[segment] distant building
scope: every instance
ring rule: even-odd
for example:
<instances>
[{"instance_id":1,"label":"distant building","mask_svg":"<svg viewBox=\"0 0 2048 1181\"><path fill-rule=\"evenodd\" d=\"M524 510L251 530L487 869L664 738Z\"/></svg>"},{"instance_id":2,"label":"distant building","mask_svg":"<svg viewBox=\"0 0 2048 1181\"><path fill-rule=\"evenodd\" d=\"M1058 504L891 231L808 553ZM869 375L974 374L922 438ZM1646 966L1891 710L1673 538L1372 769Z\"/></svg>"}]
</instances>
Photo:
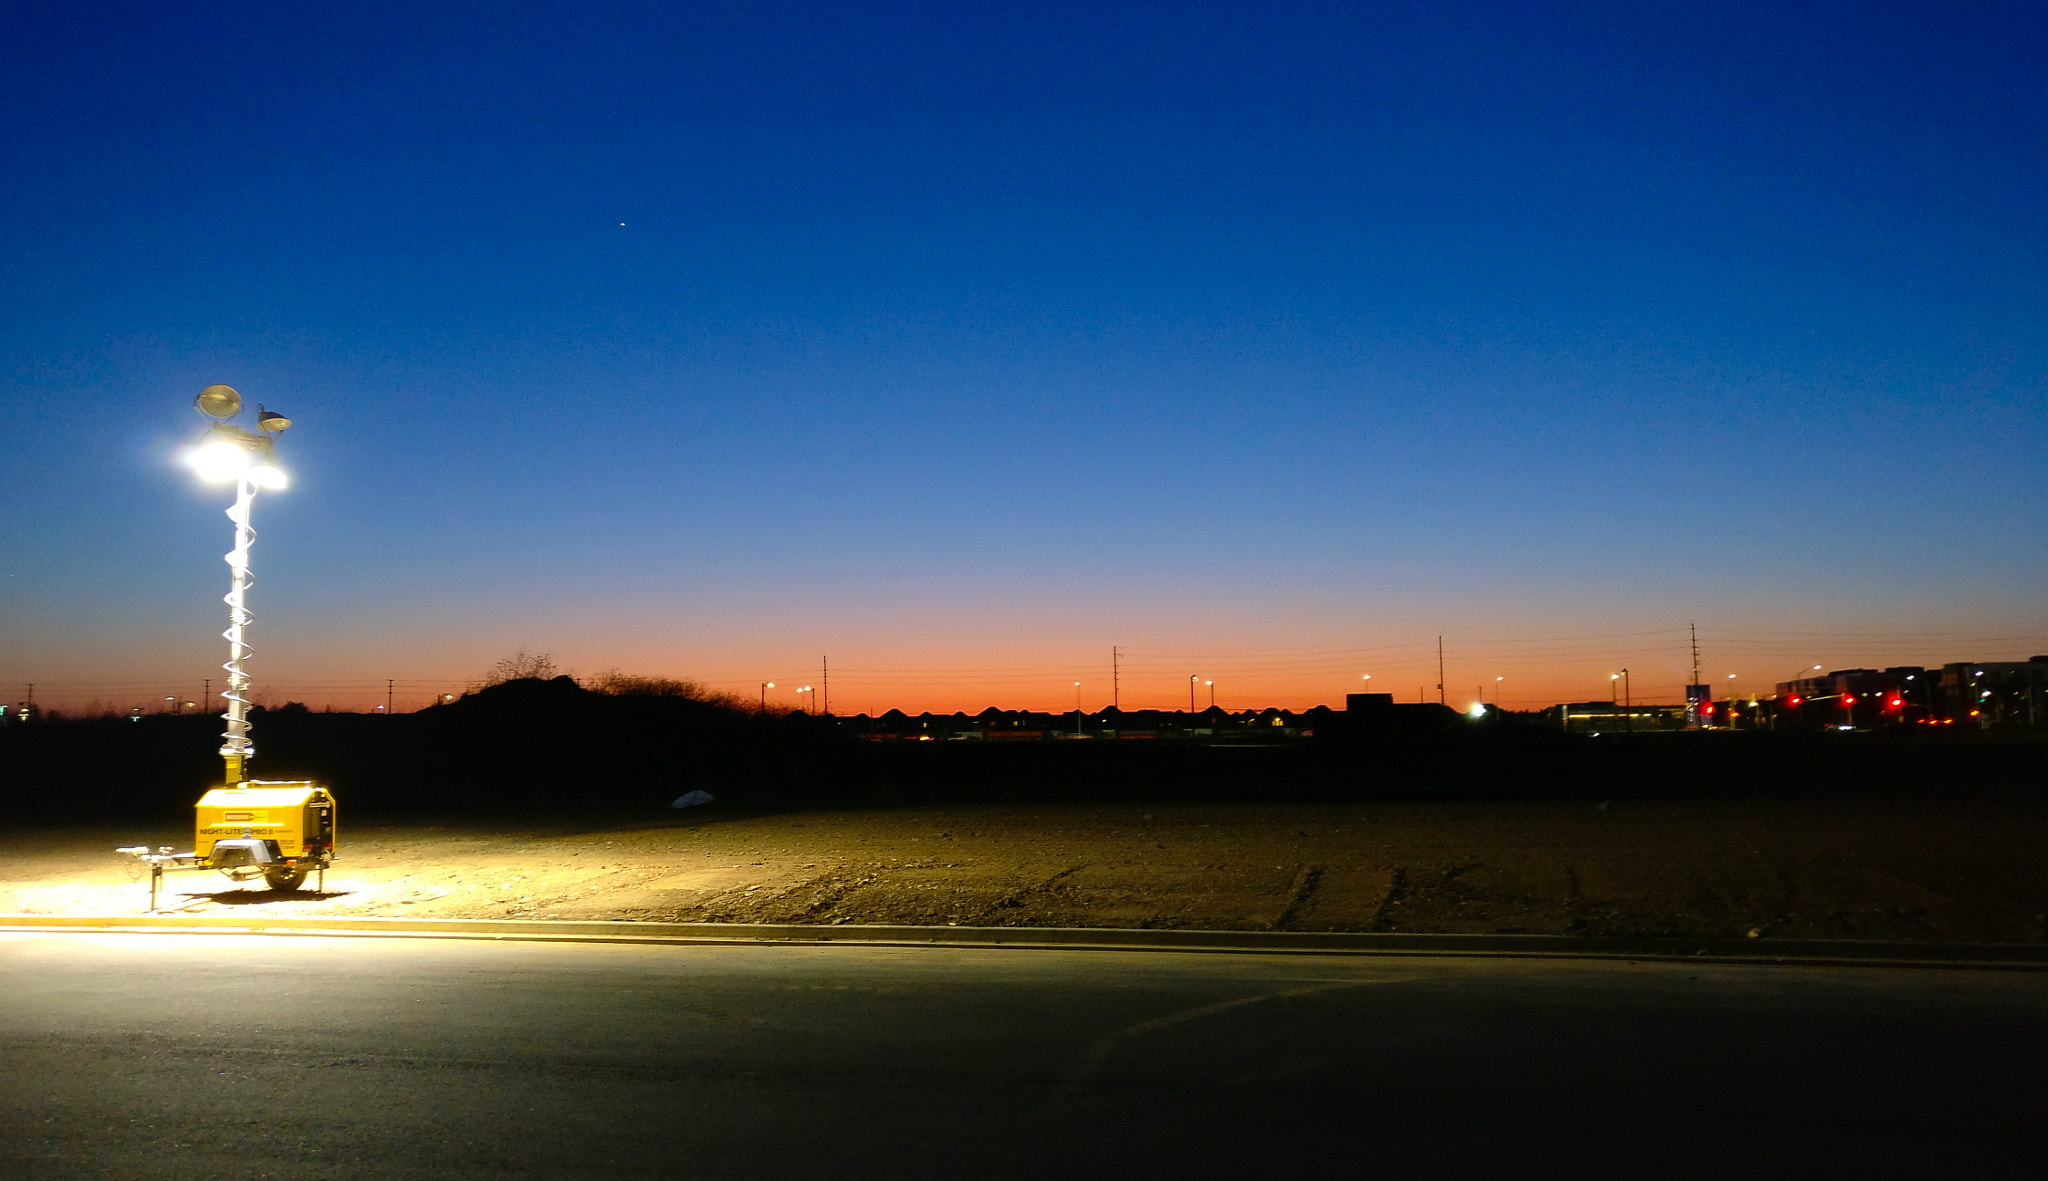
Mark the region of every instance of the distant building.
<instances>
[{"instance_id":1,"label":"distant building","mask_svg":"<svg viewBox=\"0 0 2048 1181\"><path fill-rule=\"evenodd\" d=\"M1651 733L1686 729L1689 723L1690 707L1681 706L1638 704L1623 706L1609 700L1560 704L1549 711L1559 728L1571 733L1595 734Z\"/></svg>"},{"instance_id":2,"label":"distant building","mask_svg":"<svg viewBox=\"0 0 2048 1181\"><path fill-rule=\"evenodd\" d=\"M1940 709L1958 725L1971 724L1983 729L2019 727L2038 729L2048 722L2048 656L2035 656L2024 662L1962 662L1946 664L1939 670L1937 689Z\"/></svg>"},{"instance_id":3,"label":"distant building","mask_svg":"<svg viewBox=\"0 0 2048 1181\"><path fill-rule=\"evenodd\" d=\"M1344 735L1355 738L1414 736L1448 730L1461 719L1457 712L1440 703L1397 703L1389 693L1359 693L1347 695L1345 715L1341 724Z\"/></svg>"},{"instance_id":4,"label":"distant building","mask_svg":"<svg viewBox=\"0 0 2048 1181\"><path fill-rule=\"evenodd\" d=\"M1864 729L1913 724L1966 725L1982 729L2048 727L2048 656L2036 656L2027 661L1987 662L1953 662L1932 670L1918 666L1841 670L1779 683L1774 704L1778 728L1842 727Z\"/></svg>"}]
</instances>

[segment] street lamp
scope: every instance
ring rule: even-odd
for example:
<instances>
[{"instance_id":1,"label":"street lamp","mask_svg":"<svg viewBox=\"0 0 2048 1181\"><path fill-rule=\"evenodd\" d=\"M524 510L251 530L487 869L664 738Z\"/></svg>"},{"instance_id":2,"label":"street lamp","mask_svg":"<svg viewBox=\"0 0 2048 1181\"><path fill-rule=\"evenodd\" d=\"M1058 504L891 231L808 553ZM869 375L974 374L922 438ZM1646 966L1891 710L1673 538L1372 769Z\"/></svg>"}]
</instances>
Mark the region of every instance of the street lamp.
<instances>
[{"instance_id":1,"label":"street lamp","mask_svg":"<svg viewBox=\"0 0 2048 1181\"><path fill-rule=\"evenodd\" d=\"M1190 703L1189 710L1189 714L1192 715L1196 712L1196 684L1199 679L1199 674L1191 674L1189 678Z\"/></svg>"},{"instance_id":2,"label":"street lamp","mask_svg":"<svg viewBox=\"0 0 2048 1181\"><path fill-rule=\"evenodd\" d=\"M1806 679L1807 674L1811 672L1820 672L1824 666L1816 664L1808 668L1798 670L1789 678L1787 684L1796 683L1797 680ZM1793 698L1799 697L1797 691L1793 690L1788 695Z\"/></svg>"},{"instance_id":3,"label":"street lamp","mask_svg":"<svg viewBox=\"0 0 2048 1181\"><path fill-rule=\"evenodd\" d=\"M287 482L283 471L275 465L274 444L278 434L292 425L288 418L259 405L255 432L228 423L244 408L239 393L227 385L211 385L195 396L195 408L214 420L203 441L186 451L184 460L206 483L235 483L237 498L226 514L235 526L235 548L224 557L231 570L230 590L224 599L229 608L229 626L222 636L228 641L225 729L220 753L224 759L227 785L235 788L247 782L247 764L255 755L249 736L247 689L251 683L243 664L253 650L245 641L245 630L254 618L246 606L246 593L251 582L249 552L256 536L249 519L258 489L283 489Z\"/></svg>"},{"instance_id":4,"label":"street lamp","mask_svg":"<svg viewBox=\"0 0 2048 1181\"><path fill-rule=\"evenodd\" d=\"M1076 738L1083 733L1083 715L1081 690L1082 682L1072 682L1076 693Z\"/></svg>"},{"instance_id":5,"label":"street lamp","mask_svg":"<svg viewBox=\"0 0 2048 1181\"><path fill-rule=\"evenodd\" d=\"M761 682L760 711L765 714L765 694L767 689L775 687L774 682Z\"/></svg>"},{"instance_id":6,"label":"street lamp","mask_svg":"<svg viewBox=\"0 0 2048 1181\"><path fill-rule=\"evenodd\" d=\"M1504 680L1504 676L1497 676L1495 688L1495 704L1498 709L1500 703L1500 688L1501 684Z\"/></svg>"},{"instance_id":7,"label":"street lamp","mask_svg":"<svg viewBox=\"0 0 2048 1181\"><path fill-rule=\"evenodd\" d=\"M1209 690L1210 710L1215 710L1215 692L1213 679L1205 679L1204 684Z\"/></svg>"},{"instance_id":8,"label":"street lamp","mask_svg":"<svg viewBox=\"0 0 2048 1181\"><path fill-rule=\"evenodd\" d=\"M1632 696L1629 692L1629 670L1624 667L1621 671L1610 676L1611 688L1611 700L1615 689L1620 689L1622 695L1619 707L1624 711L1625 729L1632 733Z\"/></svg>"},{"instance_id":9,"label":"street lamp","mask_svg":"<svg viewBox=\"0 0 2048 1181\"><path fill-rule=\"evenodd\" d=\"M806 685L795 691L800 695L804 693L810 693L812 696L812 703L811 713L815 715L816 711L816 693L813 686Z\"/></svg>"}]
</instances>

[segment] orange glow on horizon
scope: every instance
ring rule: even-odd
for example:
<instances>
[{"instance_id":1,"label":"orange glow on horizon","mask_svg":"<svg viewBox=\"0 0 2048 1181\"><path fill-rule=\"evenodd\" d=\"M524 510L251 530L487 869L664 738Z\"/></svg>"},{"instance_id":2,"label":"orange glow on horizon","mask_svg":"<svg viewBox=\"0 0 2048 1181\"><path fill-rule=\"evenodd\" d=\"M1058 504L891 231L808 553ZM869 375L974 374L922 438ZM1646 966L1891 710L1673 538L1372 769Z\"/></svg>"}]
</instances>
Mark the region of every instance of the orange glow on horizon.
<instances>
[{"instance_id":1,"label":"orange glow on horizon","mask_svg":"<svg viewBox=\"0 0 2048 1181\"><path fill-rule=\"evenodd\" d=\"M973 714L990 707L1070 714L1079 703L1091 715L1116 703L1125 709L1188 710L1191 678L1198 686L1195 708L1237 712L1275 707L1299 712L1319 705L1340 709L1351 692L1382 692L1401 702L1438 701L1462 711L1477 703L1528 712L1567 702L1606 702L1614 692L1614 669L1629 667L1632 700L1644 705L1683 705L1692 667L1684 628L1621 633L1577 633L1485 639L1446 635L1440 689L1435 635L1329 645L1180 647L1163 644L1053 650L1043 645L972 648L937 640L834 653L827 668L820 655L750 654L737 641L714 647L624 648L599 640L551 653L561 672L585 678L609 670L690 680L751 704L765 693L772 708L823 708L839 716L890 711ZM354 655L282 643L258 649L252 700L269 708L298 701L315 710L410 712L462 694L502 651L425 653L431 663L376 676ZM1812 675L1812 665L1848 668L1981 656L1999 651L1987 643L1910 640L1838 641L1828 647L1735 635L1715 637L1710 653L1729 664L1774 670L1776 675L1714 674L1732 700L1775 696L1777 683ZM218 713L222 676L209 645L194 645L184 673L132 672L107 659L77 680L38 681L36 704L75 713L157 712L168 697L179 712ZM2043 636L2004 642L2037 651Z\"/></svg>"}]
</instances>

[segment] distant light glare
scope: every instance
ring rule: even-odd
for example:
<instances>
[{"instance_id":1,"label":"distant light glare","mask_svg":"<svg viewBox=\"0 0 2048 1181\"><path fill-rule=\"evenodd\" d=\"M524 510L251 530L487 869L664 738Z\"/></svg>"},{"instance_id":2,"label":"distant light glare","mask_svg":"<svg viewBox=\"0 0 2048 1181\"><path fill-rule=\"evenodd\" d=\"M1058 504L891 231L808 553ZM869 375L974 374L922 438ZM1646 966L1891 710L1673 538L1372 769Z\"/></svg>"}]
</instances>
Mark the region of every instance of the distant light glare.
<instances>
[{"instance_id":1,"label":"distant light glare","mask_svg":"<svg viewBox=\"0 0 2048 1181\"><path fill-rule=\"evenodd\" d=\"M1486 709L1483 703L1479 702L1474 702L1469 710L1469 716L1475 719L1479 719L1485 717Z\"/></svg>"},{"instance_id":2,"label":"distant light glare","mask_svg":"<svg viewBox=\"0 0 2048 1181\"><path fill-rule=\"evenodd\" d=\"M289 479L281 469L271 465L262 465L254 468L250 476L258 486L269 489L278 490L285 488Z\"/></svg>"}]
</instances>

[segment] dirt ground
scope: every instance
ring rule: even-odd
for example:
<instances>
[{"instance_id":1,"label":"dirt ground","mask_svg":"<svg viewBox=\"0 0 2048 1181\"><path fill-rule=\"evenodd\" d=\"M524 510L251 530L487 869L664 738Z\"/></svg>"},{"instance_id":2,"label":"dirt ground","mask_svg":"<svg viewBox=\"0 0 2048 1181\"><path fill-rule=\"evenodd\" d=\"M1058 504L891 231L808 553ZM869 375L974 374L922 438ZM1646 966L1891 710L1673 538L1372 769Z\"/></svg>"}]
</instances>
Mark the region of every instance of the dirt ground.
<instances>
[{"instance_id":1,"label":"dirt ground","mask_svg":"<svg viewBox=\"0 0 2048 1181\"><path fill-rule=\"evenodd\" d=\"M215 872L171 873L159 909L180 912L552 919L1494 933L2035 942L2048 937L2048 806L2031 803L1852 801L1847 800L1244 806L961 807L723 817L715 805L642 823L595 828L486 826L350 827L344 812L340 858L324 885L289 894L237 885ZM0 832L0 908L31 914L129 914L147 908L147 878L113 847L145 842L190 848L190 830L112 830Z\"/></svg>"}]
</instances>

